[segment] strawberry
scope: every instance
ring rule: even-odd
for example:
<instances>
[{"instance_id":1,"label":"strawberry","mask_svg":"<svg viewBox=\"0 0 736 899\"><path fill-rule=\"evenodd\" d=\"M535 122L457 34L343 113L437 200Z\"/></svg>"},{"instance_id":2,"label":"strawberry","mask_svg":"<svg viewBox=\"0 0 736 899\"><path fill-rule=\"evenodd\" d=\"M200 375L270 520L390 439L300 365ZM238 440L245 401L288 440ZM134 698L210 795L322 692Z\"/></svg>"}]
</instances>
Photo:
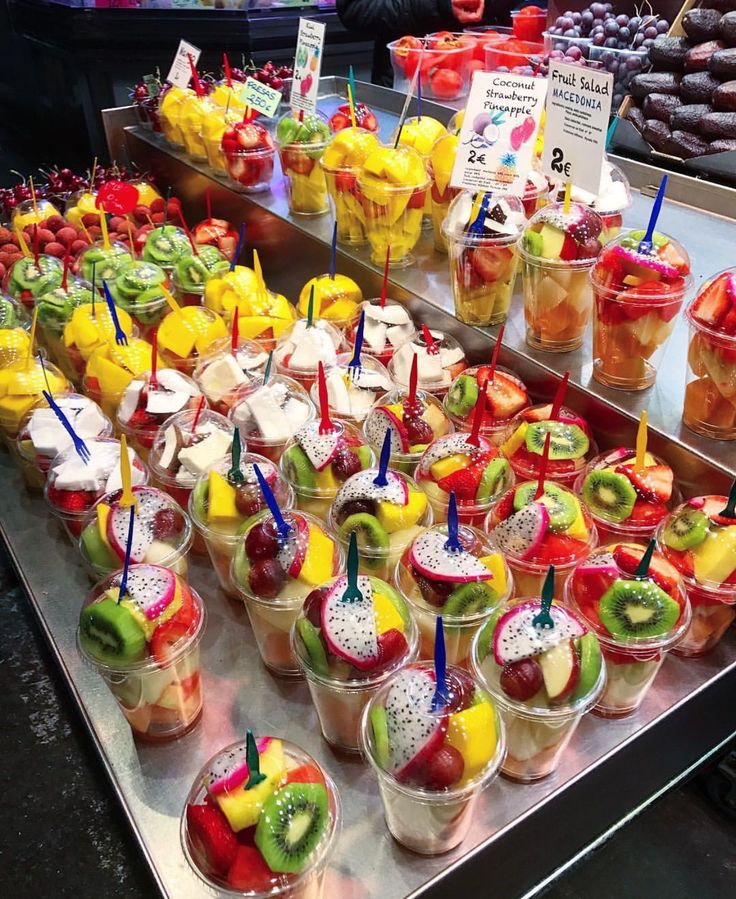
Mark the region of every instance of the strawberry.
<instances>
[{"instance_id":1,"label":"strawberry","mask_svg":"<svg viewBox=\"0 0 736 899\"><path fill-rule=\"evenodd\" d=\"M684 551L680 551L674 550L668 547L665 552L666 557L681 574L686 577L693 577L694 573L694 560L692 552L688 550Z\"/></svg>"},{"instance_id":2,"label":"strawberry","mask_svg":"<svg viewBox=\"0 0 736 899\"><path fill-rule=\"evenodd\" d=\"M558 564L570 562L578 558L581 554L581 541L564 535L552 533L548 531L533 561L548 564Z\"/></svg>"},{"instance_id":3,"label":"strawberry","mask_svg":"<svg viewBox=\"0 0 736 899\"><path fill-rule=\"evenodd\" d=\"M283 785L291 783L309 784L311 783L324 784L324 778L319 768L313 765L307 763L302 765L287 772ZM385 633L392 633L390 631Z\"/></svg>"},{"instance_id":4,"label":"strawberry","mask_svg":"<svg viewBox=\"0 0 736 899\"><path fill-rule=\"evenodd\" d=\"M258 849L254 846L242 845L237 845L233 861L227 875L228 883L233 889L244 892L269 893L278 882L278 875L274 875Z\"/></svg>"},{"instance_id":5,"label":"strawberry","mask_svg":"<svg viewBox=\"0 0 736 899\"><path fill-rule=\"evenodd\" d=\"M487 393L487 406L495 419L509 419L528 404L529 398L524 388L513 379L500 372L496 372L493 381L488 384Z\"/></svg>"},{"instance_id":6,"label":"strawberry","mask_svg":"<svg viewBox=\"0 0 736 899\"><path fill-rule=\"evenodd\" d=\"M570 236L566 234L560 252L560 259L566 261L572 261L577 259L578 255L578 247L576 241Z\"/></svg>"},{"instance_id":7,"label":"strawberry","mask_svg":"<svg viewBox=\"0 0 736 899\"><path fill-rule=\"evenodd\" d=\"M234 861L239 848L235 837L224 815L219 809L209 805L188 805L186 809L187 826L192 843L199 854L204 857L208 867L218 874L226 874Z\"/></svg>"},{"instance_id":8,"label":"strawberry","mask_svg":"<svg viewBox=\"0 0 736 899\"><path fill-rule=\"evenodd\" d=\"M652 557L649 568L648 576L669 595L679 601L678 588L680 577L676 569L660 553L655 552ZM631 544L620 544L615 547L613 554L616 564L627 574L634 575L645 551L645 547Z\"/></svg>"},{"instance_id":9,"label":"strawberry","mask_svg":"<svg viewBox=\"0 0 736 899\"><path fill-rule=\"evenodd\" d=\"M51 505L61 510L72 513L77 512L83 512L90 508L98 498L97 492L93 491L83 491L59 490L49 485L48 490L48 500Z\"/></svg>"},{"instance_id":10,"label":"strawberry","mask_svg":"<svg viewBox=\"0 0 736 899\"><path fill-rule=\"evenodd\" d=\"M672 241L668 241L667 243L657 249L657 255L661 260L675 268L682 275L687 275L690 271L690 266L688 260L679 253Z\"/></svg>"},{"instance_id":11,"label":"strawberry","mask_svg":"<svg viewBox=\"0 0 736 899\"><path fill-rule=\"evenodd\" d=\"M471 500L475 498L482 474L482 468L475 466L470 466L464 469L460 469L445 477L437 482L439 487L448 494L454 491L458 500L462 499Z\"/></svg>"},{"instance_id":12,"label":"strawberry","mask_svg":"<svg viewBox=\"0 0 736 899\"><path fill-rule=\"evenodd\" d=\"M177 620L177 615L170 619L157 627L153 632L150 643L150 649L153 656L160 665L167 664L183 638L187 636L192 626L184 620Z\"/></svg>"},{"instance_id":13,"label":"strawberry","mask_svg":"<svg viewBox=\"0 0 736 899\"><path fill-rule=\"evenodd\" d=\"M645 500L637 500L634 505L628 519L628 523L644 526L649 526L654 527L664 519L668 513L667 506L662 503L643 501Z\"/></svg>"},{"instance_id":14,"label":"strawberry","mask_svg":"<svg viewBox=\"0 0 736 899\"><path fill-rule=\"evenodd\" d=\"M728 313L732 308L728 290L728 273L724 273L702 288L692 306L692 314L694 318L706 325L717 328Z\"/></svg>"},{"instance_id":15,"label":"strawberry","mask_svg":"<svg viewBox=\"0 0 736 899\"><path fill-rule=\"evenodd\" d=\"M513 513L513 509L515 490L510 490L504 495L503 495L496 505L494 512L494 517L497 522L503 521L510 517Z\"/></svg>"},{"instance_id":16,"label":"strawberry","mask_svg":"<svg viewBox=\"0 0 736 899\"><path fill-rule=\"evenodd\" d=\"M671 498L673 485L673 471L668 465L654 465L637 470L633 464L618 465L615 470L628 478L641 498L648 501L665 503Z\"/></svg>"}]
</instances>

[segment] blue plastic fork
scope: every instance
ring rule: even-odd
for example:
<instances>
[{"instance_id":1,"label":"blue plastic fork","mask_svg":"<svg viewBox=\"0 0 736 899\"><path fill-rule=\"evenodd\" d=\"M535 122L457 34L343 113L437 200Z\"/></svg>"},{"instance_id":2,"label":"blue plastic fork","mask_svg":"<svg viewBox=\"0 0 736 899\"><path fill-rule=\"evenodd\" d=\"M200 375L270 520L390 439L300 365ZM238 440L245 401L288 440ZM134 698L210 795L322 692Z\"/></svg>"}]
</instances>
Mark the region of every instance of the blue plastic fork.
<instances>
[{"instance_id":1,"label":"blue plastic fork","mask_svg":"<svg viewBox=\"0 0 736 899\"><path fill-rule=\"evenodd\" d=\"M120 325L114 301L108 287L107 283L104 279L102 282L105 296L108 307L115 330L115 343L121 346L128 346L128 340L126 335Z\"/></svg>"},{"instance_id":2,"label":"blue plastic fork","mask_svg":"<svg viewBox=\"0 0 736 899\"><path fill-rule=\"evenodd\" d=\"M88 464L91 458L91 454L83 439L78 436L64 413L55 401L50 393L44 390L42 395L48 404L72 439L75 450L84 464Z\"/></svg>"},{"instance_id":3,"label":"blue plastic fork","mask_svg":"<svg viewBox=\"0 0 736 899\"><path fill-rule=\"evenodd\" d=\"M482 198L480 208L475 220L471 224L468 230L468 233L476 235L482 235L488 207L491 197L491 192L485 192Z\"/></svg>"}]
</instances>

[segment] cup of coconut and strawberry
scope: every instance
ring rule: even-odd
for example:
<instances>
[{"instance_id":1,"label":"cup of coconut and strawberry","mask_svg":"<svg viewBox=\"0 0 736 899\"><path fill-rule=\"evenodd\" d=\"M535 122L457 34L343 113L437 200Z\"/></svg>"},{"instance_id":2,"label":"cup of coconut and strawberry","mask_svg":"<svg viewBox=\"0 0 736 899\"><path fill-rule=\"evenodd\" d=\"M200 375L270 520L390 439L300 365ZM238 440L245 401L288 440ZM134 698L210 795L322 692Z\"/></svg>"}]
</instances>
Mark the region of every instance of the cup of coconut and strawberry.
<instances>
[{"instance_id":1,"label":"cup of coconut and strawberry","mask_svg":"<svg viewBox=\"0 0 736 899\"><path fill-rule=\"evenodd\" d=\"M467 366L465 352L457 340L450 335L438 330L430 330L425 326L408 337L405 342L395 349L388 367L389 374L396 385L409 387L411 369L414 357L418 356L418 388L441 399L445 394L454 380Z\"/></svg>"}]
</instances>

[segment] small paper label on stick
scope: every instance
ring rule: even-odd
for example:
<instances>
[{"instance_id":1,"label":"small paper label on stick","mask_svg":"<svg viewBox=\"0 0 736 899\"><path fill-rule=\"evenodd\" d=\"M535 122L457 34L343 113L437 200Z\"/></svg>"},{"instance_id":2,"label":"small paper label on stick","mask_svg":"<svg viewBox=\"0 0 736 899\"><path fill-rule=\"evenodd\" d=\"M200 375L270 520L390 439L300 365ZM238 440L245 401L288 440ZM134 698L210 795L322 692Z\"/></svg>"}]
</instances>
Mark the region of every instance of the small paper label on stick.
<instances>
[{"instance_id":1,"label":"small paper label on stick","mask_svg":"<svg viewBox=\"0 0 736 899\"><path fill-rule=\"evenodd\" d=\"M466 108L451 182L452 187L495 192L519 196L523 195L544 103L548 80L497 72L489 73L475 72Z\"/></svg>"},{"instance_id":2,"label":"small paper label on stick","mask_svg":"<svg viewBox=\"0 0 736 899\"><path fill-rule=\"evenodd\" d=\"M302 111L306 114L312 114L316 112L322 56L325 37L326 25L310 19L300 18L294 66L294 71L291 98L291 108L294 113Z\"/></svg>"},{"instance_id":3,"label":"small paper label on stick","mask_svg":"<svg viewBox=\"0 0 736 899\"><path fill-rule=\"evenodd\" d=\"M273 117L277 110L282 98L282 93L262 83L251 77L248 77L241 91L240 98L247 106L267 117Z\"/></svg>"},{"instance_id":4,"label":"small paper label on stick","mask_svg":"<svg viewBox=\"0 0 736 899\"><path fill-rule=\"evenodd\" d=\"M571 181L575 187L595 195L599 194L613 91L613 77L610 73L564 64L554 60L550 62L546 108L545 136L542 163L542 172L557 181Z\"/></svg>"},{"instance_id":5,"label":"small paper label on stick","mask_svg":"<svg viewBox=\"0 0 736 899\"><path fill-rule=\"evenodd\" d=\"M166 80L178 88L186 89L192 77L192 71L189 60L191 55L193 64L196 68L202 50L182 39L180 42Z\"/></svg>"}]
</instances>

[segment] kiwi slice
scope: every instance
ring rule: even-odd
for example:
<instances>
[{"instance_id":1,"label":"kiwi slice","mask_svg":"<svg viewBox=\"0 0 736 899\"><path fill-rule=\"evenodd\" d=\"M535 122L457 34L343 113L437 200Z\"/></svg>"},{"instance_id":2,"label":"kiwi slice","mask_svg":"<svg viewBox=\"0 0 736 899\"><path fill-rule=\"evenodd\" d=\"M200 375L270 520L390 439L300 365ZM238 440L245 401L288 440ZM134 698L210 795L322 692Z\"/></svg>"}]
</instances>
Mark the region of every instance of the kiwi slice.
<instances>
[{"instance_id":1,"label":"kiwi slice","mask_svg":"<svg viewBox=\"0 0 736 899\"><path fill-rule=\"evenodd\" d=\"M529 254L537 257L541 257L543 252L543 239L539 233L531 229L524 230L523 239L524 247Z\"/></svg>"},{"instance_id":2,"label":"kiwi slice","mask_svg":"<svg viewBox=\"0 0 736 899\"><path fill-rule=\"evenodd\" d=\"M485 610L498 601L498 592L486 581L463 583L450 594L442 607L441 612L442 616L469 616Z\"/></svg>"},{"instance_id":3,"label":"kiwi slice","mask_svg":"<svg viewBox=\"0 0 736 899\"><path fill-rule=\"evenodd\" d=\"M506 459L498 457L494 459L487 465L482 474L476 494L476 502L481 503L486 502L497 497L501 493L510 485L510 466Z\"/></svg>"},{"instance_id":4,"label":"kiwi slice","mask_svg":"<svg viewBox=\"0 0 736 899\"><path fill-rule=\"evenodd\" d=\"M329 668L327 658L324 647L321 640L319 631L308 618L298 618L295 624L295 628L311 661L313 669L316 673L329 676Z\"/></svg>"},{"instance_id":5,"label":"kiwi slice","mask_svg":"<svg viewBox=\"0 0 736 899\"><path fill-rule=\"evenodd\" d=\"M630 516L637 498L636 491L627 477L622 474L606 470L593 470L585 478L582 490L582 496L583 500L591 512L601 518L615 523L622 522Z\"/></svg>"},{"instance_id":6,"label":"kiwi slice","mask_svg":"<svg viewBox=\"0 0 736 899\"><path fill-rule=\"evenodd\" d=\"M551 435L550 441L549 458L555 460L566 460L582 458L590 447L589 439L582 429L576 424L562 421L542 421L529 424L525 437L526 448L529 452L542 455L544 450L546 435L549 431Z\"/></svg>"},{"instance_id":7,"label":"kiwi slice","mask_svg":"<svg viewBox=\"0 0 736 899\"><path fill-rule=\"evenodd\" d=\"M282 463L285 475L289 481L300 487L308 489L316 489L316 484L315 469L304 450L298 444L294 444L284 453Z\"/></svg>"},{"instance_id":8,"label":"kiwi slice","mask_svg":"<svg viewBox=\"0 0 736 899\"><path fill-rule=\"evenodd\" d=\"M476 379L471 376L461 375L455 381L447 394L446 405L448 411L455 416L463 418L468 416L475 406L478 398L478 387Z\"/></svg>"},{"instance_id":9,"label":"kiwi slice","mask_svg":"<svg viewBox=\"0 0 736 899\"><path fill-rule=\"evenodd\" d=\"M616 580L600 599L598 612L601 622L613 636L625 638L644 638L665 635L675 626L680 614L680 605L651 580Z\"/></svg>"},{"instance_id":10,"label":"kiwi slice","mask_svg":"<svg viewBox=\"0 0 736 899\"><path fill-rule=\"evenodd\" d=\"M265 802L256 828L255 842L265 861L273 872L297 874L305 868L327 829L329 814L327 789L320 783L290 783L274 792Z\"/></svg>"},{"instance_id":11,"label":"kiwi slice","mask_svg":"<svg viewBox=\"0 0 736 899\"><path fill-rule=\"evenodd\" d=\"M111 665L121 664L126 665L138 661L144 656L146 649L146 642L144 633L132 614L123 606L108 597L84 608L80 614L79 633L80 641L87 652L100 662Z\"/></svg>"},{"instance_id":12,"label":"kiwi slice","mask_svg":"<svg viewBox=\"0 0 736 899\"><path fill-rule=\"evenodd\" d=\"M544 481L544 494L541 498L549 513L550 528L554 531L563 531L571 525L578 516L578 505L574 497L569 491L552 481ZM520 484L514 495L514 511L518 512L534 501L534 496L537 491L537 484Z\"/></svg>"},{"instance_id":13,"label":"kiwi slice","mask_svg":"<svg viewBox=\"0 0 736 899\"><path fill-rule=\"evenodd\" d=\"M496 627L500 618L506 610L501 606L495 610L491 616L481 629L478 639L477 648L477 652L478 660L482 662L492 651L495 632Z\"/></svg>"},{"instance_id":14,"label":"kiwi slice","mask_svg":"<svg viewBox=\"0 0 736 899\"><path fill-rule=\"evenodd\" d=\"M667 546L677 551L684 551L692 548L703 542L708 535L709 527L708 517L700 510L692 508L684 508L665 525L662 534L662 539Z\"/></svg>"},{"instance_id":15,"label":"kiwi slice","mask_svg":"<svg viewBox=\"0 0 736 899\"><path fill-rule=\"evenodd\" d=\"M112 552L100 535L99 527L95 519L81 532L81 540L90 562L96 567L106 571L118 568L120 564L120 560Z\"/></svg>"},{"instance_id":16,"label":"kiwi slice","mask_svg":"<svg viewBox=\"0 0 736 899\"><path fill-rule=\"evenodd\" d=\"M353 448L357 455L360 461L362 469L370 468L373 462L372 452L369 446L364 445Z\"/></svg>"},{"instance_id":17,"label":"kiwi slice","mask_svg":"<svg viewBox=\"0 0 736 899\"><path fill-rule=\"evenodd\" d=\"M370 721L373 732L376 763L382 768L387 770L389 762L389 745L386 713L385 708L378 706L374 706L370 712Z\"/></svg>"},{"instance_id":18,"label":"kiwi slice","mask_svg":"<svg viewBox=\"0 0 736 899\"><path fill-rule=\"evenodd\" d=\"M202 478L196 482L191 495L192 508L195 514L200 521L206 523L207 521L208 496L209 492L209 484L207 478Z\"/></svg>"},{"instance_id":19,"label":"kiwi slice","mask_svg":"<svg viewBox=\"0 0 736 899\"><path fill-rule=\"evenodd\" d=\"M370 578L372 590L374 594L381 594L387 597L392 603L403 620L405 624L408 624L410 618L408 609L404 600L394 588L385 581L377 578Z\"/></svg>"},{"instance_id":20,"label":"kiwi slice","mask_svg":"<svg viewBox=\"0 0 736 899\"><path fill-rule=\"evenodd\" d=\"M602 658L599 641L593 632L588 632L575 640L575 645L579 660L580 666L579 678L572 697L573 702L578 699L588 695L597 683L600 673L602 662Z\"/></svg>"},{"instance_id":21,"label":"kiwi slice","mask_svg":"<svg viewBox=\"0 0 736 899\"><path fill-rule=\"evenodd\" d=\"M351 515L339 526L343 538L349 541L351 533L355 532L359 550L368 550L372 556L378 551L388 551L390 543L389 534L380 523L376 517L364 512ZM364 562L368 561L364 558Z\"/></svg>"}]
</instances>

